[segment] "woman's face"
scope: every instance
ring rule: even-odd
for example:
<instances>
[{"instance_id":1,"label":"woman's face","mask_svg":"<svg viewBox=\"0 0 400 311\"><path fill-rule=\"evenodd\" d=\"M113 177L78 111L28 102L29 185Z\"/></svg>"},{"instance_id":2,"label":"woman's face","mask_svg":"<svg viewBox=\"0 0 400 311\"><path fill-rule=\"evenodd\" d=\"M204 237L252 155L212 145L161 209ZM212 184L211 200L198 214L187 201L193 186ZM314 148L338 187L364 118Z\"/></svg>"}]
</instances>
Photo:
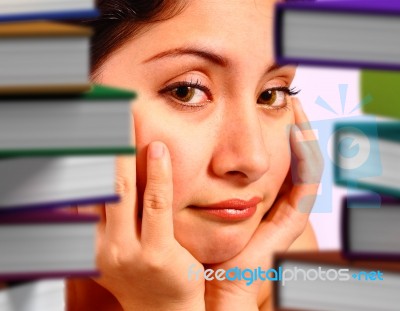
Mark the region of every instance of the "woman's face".
<instances>
[{"instance_id":1,"label":"woman's face","mask_svg":"<svg viewBox=\"0 0 400 311\"><path fill-rule=\"evenodd\" d=\"M166 144L171 155L173 171L173 200L175 237L181 245L187 249L202 263L214 263L227 260L240 252L248 242L265 214L271 207L288 172L290 161L288 126L294 122L287 88L293 79L294 71L293 67L278 67L274 65L272 31L273 1L259 0L211 1L191 0L181 13L166 21L156 24L131 40L110 56L98 72L97 82L136 90L139 96L133 106L136 132L138 197L142 197L146 183L146 151L149 143L158 139Z\"/></svg>"}]
</instances>

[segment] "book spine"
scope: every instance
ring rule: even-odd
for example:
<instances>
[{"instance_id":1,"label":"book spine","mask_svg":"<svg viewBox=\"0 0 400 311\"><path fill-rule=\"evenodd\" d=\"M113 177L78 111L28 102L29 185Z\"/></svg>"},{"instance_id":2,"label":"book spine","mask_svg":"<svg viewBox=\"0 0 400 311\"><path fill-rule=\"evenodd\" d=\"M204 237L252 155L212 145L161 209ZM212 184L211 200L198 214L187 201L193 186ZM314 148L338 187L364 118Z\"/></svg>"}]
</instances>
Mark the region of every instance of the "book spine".
<instances>
[{"instance_id":1,"label":"book spine","mask_svg":"<svg viewBox=\"0 0 400 311\"><path fill-rule=\"evenodd\" d=\"M100 272L96 269L91 270L86 270L78 271L80 270L66 271L42 272L32 272L10 273L0 273L0 281L22 280L37 279L41 278L42 279L64 278L68 277L69 278L73 278L96 277L100 276Z\"/></svg>"},{"instance_id":2,"label":"book spine","mask_svg":"<svg viewBox=\"0 0 400 311\"><path fill-rule=\"evenodd\" d=\"M341 209L341 234L340 238L341 242L342 253L344 257L350 260L371 261L400 261L400 250L395 250L391 253L367 252L369 251L361 252L352 250L350 243L351 239L350 227L352 224L352 217L354 217L351 212L351 208L357 209L359 205L370 206L365 208L371 208L371 206L377 204L376 208L380 208L381 205L388 206L395 208L400 204L399 200L394 198L380 195L379 198L371 195L366 195L362 196L350 196L342 198ZM380 202L376 202L378 198ZM357 203L357 207L353 206Z\"/></svg>"},{"instance_id":3,"label":"book spine","mask_svg":"<svg viewBox=\"0 0 400 311\"><path fill-rule=\"evenodd\" d=\"M312 12L317 15L322 13L331 12L339 14L376 16L380 15L387 16L400 16L400 6L395 6L388 8L384 6L372 5L357 5L343 1L330 1L319 3L312 3L315 1L288 1L290 2L277 3L275 7L275 20L274 41L275 45L274 50L276 62L280 65L297 65L299 64L312 66L354 68L364 68L377 70L400 71L400 63L393 62L369 61L327 59L300 57L290 57L285 55L284 37L285 29L284 17L287 12L291 10L298 11L305 11Z\"/></svg>"},{"instance_id":4,"label":"book spine","mask_svg":"<svg viewBox=\"0 0 400 311\"><path fill-rule=\"evenodd\" d=\"M135 147L128 147L120 146L122 147L108 148L73 148L51 149L15 149L3 150L2 151L0 147L0 158L19 156L64 156L71 155L75 156L84 155L97 155L120 154L135 155L136 151Z\"/></svg>"},{"instance_id":5,"label":"book spine","mask_svg":"<svg viewBox=\"0 0 400 311\"><path fill-rule=\"evenodd\" d=\"M22 212L34 210L38 212L51 209L69 206L83 205L82 206L107 202L110 203L115 203L119 202L120 198L117 194L113 195L108 195L90 198L79 199L79 198L66 201L62 201L46 202L38 204L34 204L13 206L0 206L0 224L4 222L6 218L8 213Z\"/></svg>"},{"instance_id":6,"label":"book spine","mask_svg":"<svg viewBox=\"0 0 400 311\"><path fill-rule=\"evenodd\" d=\"M91 9L87 10L78 10L64 11L56 12L58 11L50 12L30 13L26 13L0 15L0 22L24 21L33 20L63 20L74 19L93 18L99 16L99 11L96 9Z\"/></svg>"}]
</instances>

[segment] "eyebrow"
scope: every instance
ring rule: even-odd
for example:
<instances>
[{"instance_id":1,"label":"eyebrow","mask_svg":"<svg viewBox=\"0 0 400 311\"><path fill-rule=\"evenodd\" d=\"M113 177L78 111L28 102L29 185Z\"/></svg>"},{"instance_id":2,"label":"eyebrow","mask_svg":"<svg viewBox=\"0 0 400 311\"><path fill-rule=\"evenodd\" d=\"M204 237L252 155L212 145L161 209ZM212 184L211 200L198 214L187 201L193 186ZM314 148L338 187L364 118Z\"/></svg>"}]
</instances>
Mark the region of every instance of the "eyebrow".
<instances>
[{"instance_id":1,"label":"eyebrow","mask_svg":"<svg viewBox=\"0 0 400 311\"><path fill-rule=\"evenodd\" d=\"M142 63L145 63L165 58L170 57L177 57L187 55L197 56L217 65L224 67L228 67L230 63L226 58L215 53L210 51L199 48L174 48L176 49L171 49L160 53L153 56L146 60Z\"/></svg>"},{"instance_id":2,"label":"eyebrow","mask_svg":"<svg viewBox=\"0 0 400 311\"><path fill-rule=\"evenodd\" d=\"M167 50L157 54L143 61L144 64L149 62L166 58L183 56L190 55L198 57L206 60L214 64L218 65L222 67L227 67L231 65L230 61L226 58L214 52L205 49L199 48L176 48ZM278 63L274 63L266 68L264 75L266 74L280 69L284 67L277 64Z\"/></svg>"}]
</instances>

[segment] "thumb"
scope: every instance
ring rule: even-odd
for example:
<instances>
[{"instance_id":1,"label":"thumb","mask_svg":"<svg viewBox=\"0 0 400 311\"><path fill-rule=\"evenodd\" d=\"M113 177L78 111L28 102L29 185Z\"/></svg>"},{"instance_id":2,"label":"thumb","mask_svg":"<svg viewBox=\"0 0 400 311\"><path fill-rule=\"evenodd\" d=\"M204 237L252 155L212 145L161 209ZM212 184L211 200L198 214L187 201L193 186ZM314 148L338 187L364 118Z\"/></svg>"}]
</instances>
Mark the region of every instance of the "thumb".
<instances>
[{"instance_id":1,"label":"thumb","mask_svg":"<svg viewBox=\"0 0 400 311\"><path fill-rule=\"evenodd\" d=\"M143 201L142 229L141 240L143 247L150 247L155 248L164 247L170 242L173 237L173 229L172 206L173 195L172 172L170 156L167 147L161 142L156 141L151 143L148 148L147 157L147 182L144 194Z\"/></svg>"}]
</instances>

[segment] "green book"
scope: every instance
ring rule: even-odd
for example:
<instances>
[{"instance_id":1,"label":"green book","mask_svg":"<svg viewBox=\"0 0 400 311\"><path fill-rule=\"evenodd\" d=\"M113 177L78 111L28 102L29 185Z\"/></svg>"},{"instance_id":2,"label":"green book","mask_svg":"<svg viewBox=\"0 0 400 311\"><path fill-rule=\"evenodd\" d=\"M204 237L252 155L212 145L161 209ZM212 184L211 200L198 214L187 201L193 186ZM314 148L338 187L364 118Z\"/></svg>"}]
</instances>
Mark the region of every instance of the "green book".
<instances>
[{"instance_id":1,"label":"green book","mask_svg":"<svg viewBox=\"0 0 400 311\"><path fill-rule=\"evenodd\" d=\"M132 92L103 86L93 85L90 91L78 95L60 96L14 97L0 97L0 156L36 156L106 154L116 154L120 153L131 154L135 152L131 136L131 102L137 95Z\"/></svg>"},{"instance_id":2,"label":"green book","mask_svg":"<svg viewBox=\"0 0 400 311\"><path fill-rule=\"evenodd\" d=\"M371 114L393 118L400 118L400 99L397 91L400 85L400 72L392 71L385 71L363 70L361 72L361 98L367 99L365 104L362 107L363 112L367 114Z\"/></svg>"},{"instance_id":3,"label":"green book","mask_svg":"<svg viewBox=\"0 0 400 311\"><path fill-rule=\"evenodd\" d=\"M334 129L334 176L336 184L350 188L373 191L381 194L400 197L400 176L399 172L400 144L400 122L377 122L373 121L363 122L348 122L336 122Z\"/></svg>"}]
</instances>

